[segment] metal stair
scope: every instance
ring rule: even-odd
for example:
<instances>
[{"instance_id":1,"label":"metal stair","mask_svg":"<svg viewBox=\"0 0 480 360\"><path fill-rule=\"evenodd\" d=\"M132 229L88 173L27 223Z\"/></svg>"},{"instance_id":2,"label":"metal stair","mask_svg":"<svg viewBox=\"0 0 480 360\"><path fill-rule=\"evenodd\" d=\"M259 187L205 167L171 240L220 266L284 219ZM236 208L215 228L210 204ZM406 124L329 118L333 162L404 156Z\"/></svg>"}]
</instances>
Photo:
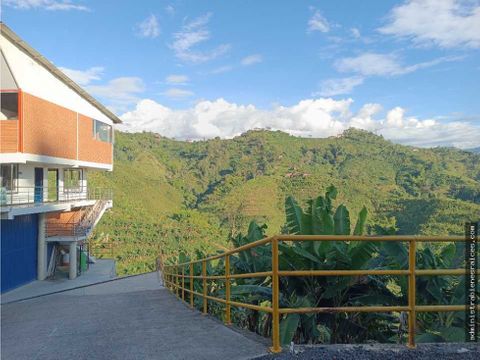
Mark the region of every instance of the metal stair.
<instances>
[{"instance_id":1,"label":"metal stair","mask_svg":"<svg viewBox=\"0 0 480 360\"><path fill-rule=\"evenodd\" d=\"M85 206L80 208L74 212L67 222L63 222L52 219L47 220L46 227L46 238L60 237L65 238L69 238L72 240L80 240L88 238L88 237L108 207L108 200L98 200L91 206Z\"/></svg>"}]
</instances>

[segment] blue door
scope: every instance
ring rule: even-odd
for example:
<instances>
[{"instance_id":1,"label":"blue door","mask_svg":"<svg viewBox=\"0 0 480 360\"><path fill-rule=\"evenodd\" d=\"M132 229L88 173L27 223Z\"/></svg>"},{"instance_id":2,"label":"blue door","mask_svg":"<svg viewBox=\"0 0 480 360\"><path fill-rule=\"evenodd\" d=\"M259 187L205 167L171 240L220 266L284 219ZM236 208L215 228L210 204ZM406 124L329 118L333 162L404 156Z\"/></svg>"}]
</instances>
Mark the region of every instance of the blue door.
<instances>
[{"instance_id":1,"label":"blue door","mask_svg":"<svg viewBox=\"0 0 480 360\"><path fill-rule=\"evenodd\" d=\"M13 289L17 287L35 280L37 276L37 248L38 226L38 216L36 215L17 216L12 220L1 220L0 244L1 272L1 292Z\"/></svg>"},{"instance_id":2,"label":"blue door","mask_svg":"<svg viewBox=\"0 0 480 360\"><path fill-rule=\"evenodd\" d=\"M43 168L35 168L35 175L34 173L35 181L35 185L34 202L37 203L42 203L43 201Z\"/></svg>"}]
</instances>

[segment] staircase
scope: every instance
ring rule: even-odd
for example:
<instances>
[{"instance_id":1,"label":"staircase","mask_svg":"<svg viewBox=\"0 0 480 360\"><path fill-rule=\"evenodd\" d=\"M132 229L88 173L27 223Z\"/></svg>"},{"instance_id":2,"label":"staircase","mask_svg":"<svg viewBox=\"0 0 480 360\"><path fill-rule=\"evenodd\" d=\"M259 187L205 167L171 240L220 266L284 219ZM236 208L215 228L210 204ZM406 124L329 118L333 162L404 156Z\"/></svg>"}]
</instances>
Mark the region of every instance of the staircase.
<instances>
[{"instance_id":1,"label":"staircase","mask_svg":"<svg viewBox=\"0 0 480 360\"><path fill-rule=\"evenodd\" d=\"M45 230L46 228L46 238L51 241L54 240L59 240L59 238L67 238L64 240L82 240L88 238L88 237L108 207L109 201L107 200L97 200L93 206L88 206L82 207L72 213L71 217L66 221L59 219L51 218L47 220Z\"/></svg>"}]
</instances>

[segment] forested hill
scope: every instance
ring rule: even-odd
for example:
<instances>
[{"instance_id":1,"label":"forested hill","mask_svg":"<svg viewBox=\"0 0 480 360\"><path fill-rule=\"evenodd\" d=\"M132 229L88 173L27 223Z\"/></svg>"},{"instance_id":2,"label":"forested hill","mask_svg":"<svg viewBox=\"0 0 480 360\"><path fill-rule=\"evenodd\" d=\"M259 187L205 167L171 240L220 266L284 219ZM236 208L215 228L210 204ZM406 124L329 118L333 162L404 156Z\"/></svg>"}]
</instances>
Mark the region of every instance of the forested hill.
<instances>
[{"instance_id":1,"label":"forested hill","mask_svg":"<svg viewBox=\"0 0 480 360\"><path fill-rule=\"evenodd\" d=\"M90 173L91 186L113 187L115 195L114 209L104 217L96 235L97 240L108 239L115 242L121 272L137 272L147 269L157 248L212 251L227 245L228 234L243 231L251 219L267 223L269 234L280 232L284 222L284 200L287 195L293 195L300 201L323 193L331 183L339 189L338 204L346 203L353 217L364 204L369 210L369 232L375 232L374 225L395 226L399 234L462 234L464 221L480 218L480 155L450 148L423 149L394 144L371 133L350 128L342 136L323 139L299 138L277 131L251 131L233 139L225 140L218 139L196 142L175 141L150 133L116 133L114 172L110 173Z\"/></svg>"}]
</instances>

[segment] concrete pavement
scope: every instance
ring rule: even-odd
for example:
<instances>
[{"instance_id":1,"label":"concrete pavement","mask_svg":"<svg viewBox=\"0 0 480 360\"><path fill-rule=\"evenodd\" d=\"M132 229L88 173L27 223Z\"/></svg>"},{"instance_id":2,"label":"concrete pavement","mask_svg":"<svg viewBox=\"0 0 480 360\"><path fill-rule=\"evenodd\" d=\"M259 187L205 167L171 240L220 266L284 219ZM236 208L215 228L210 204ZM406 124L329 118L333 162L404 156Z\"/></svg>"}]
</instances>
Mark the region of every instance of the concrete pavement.
<instances>
[{"instance_id":1,"label":"concrete pavement","mask_svg":"<svg viewBox=\"0 0 480 360\"><path fill-rule=\"evenodd\" d=\"M265 344L250 336L246 337L241 333L225 326L219 322L190 309L178 300L159 284L156 272L144 275L92 286L80 289L4 305L1 310L2 315L1 330L1 359L39 359L189 359L248 359L268 352Z\"/></svg>"},{"instance_id":2,"label":"concrete pavement","mask_svg":"<svg viewBox=\"0 0 480 360\"><path fill-rule=\"evenodd\" d=\"M39 296L71 289L81 286L91 285L112 279L116 277L115 270L115 260L107 259L99 259L95 264L91 264L89 270L85 272L80 276L73 280L68 280L68 267L66 272L57 270L56 277L55 279L44 280L40 281L37 280L1 295L1 303L4 304L33 297Z\"/></svg>"}]
</instances>

